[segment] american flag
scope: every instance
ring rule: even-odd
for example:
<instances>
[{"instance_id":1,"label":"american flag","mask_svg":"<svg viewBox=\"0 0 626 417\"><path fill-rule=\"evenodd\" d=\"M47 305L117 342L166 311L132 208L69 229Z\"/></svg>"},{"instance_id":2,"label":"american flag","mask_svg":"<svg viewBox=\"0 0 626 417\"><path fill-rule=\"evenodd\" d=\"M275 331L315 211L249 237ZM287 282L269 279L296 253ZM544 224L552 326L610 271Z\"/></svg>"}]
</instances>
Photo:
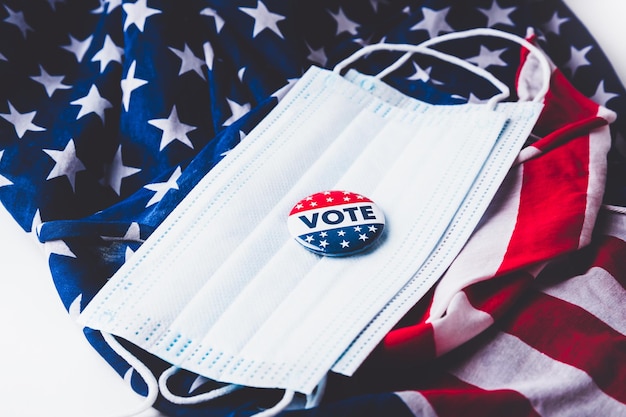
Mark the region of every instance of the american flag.
<instances>
[{"instance_id":1,"label":"american flag","mask_svg":"<svg viewBox=\"0 0 626 417\"><path fill-rule=\"evenodd\" d=\"M556 67L545 110L534 132L539 139L526 146L471 240L431 294L423 300L393 329L353 378L330 375L323 401L312 410L283 412L287 415L346 417L370 415L399 416L626 416L626 220L623 207L626 202L626 92L596 42L579 20L561 1L453 0L323 0L295 3L273 0L167 2L160 0L1 0L0 15L0 200L24 231L35 231L47 250L50 269L60 297L70 314L75 316L206 172L245 137L312 63L329 69L364 45L381 42L415 44L444 33L478 27L492 27L525 36L529 27ZM407 95L434 103L481 102L493 95L491 86L460 70L418 55L384 80ZM492 39L469 39L444 45L440 48L491 72L515 90L524 56L516 45ZM245 389L216 401L194 406L176 405L159 396L154 406L167 415L206 416L244 416L278 400L279 393ZM215 388L215 383L188 372L179 372L168 384L179 395L194 395ZM109 348L99 333L85 328L86 338L122 377L130 366ZM360 61L354 68L369 75L379 72L398 57L379 52ZM158 376L168 365L132 346L127 346ZM130 386L141 395L147 393L143 380L131 370Z\"/></svg>"}]
</instances>

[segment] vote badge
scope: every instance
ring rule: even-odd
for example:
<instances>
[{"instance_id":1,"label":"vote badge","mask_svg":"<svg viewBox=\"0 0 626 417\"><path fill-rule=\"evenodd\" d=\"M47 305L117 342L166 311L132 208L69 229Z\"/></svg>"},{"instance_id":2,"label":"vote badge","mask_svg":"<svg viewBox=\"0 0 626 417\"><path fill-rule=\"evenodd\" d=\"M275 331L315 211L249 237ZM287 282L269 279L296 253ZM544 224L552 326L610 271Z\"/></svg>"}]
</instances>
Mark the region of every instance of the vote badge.
<instances>
[{"instance_id":1,"label":"vote badge","mask_svg":"<svg viewBox=\"0 0 626 417\"><path fill-rule=\"evenodd\" d=\"M355 193L344 191L325 191L308 196L297 203L292 209L288 218L288 229L293 237L306 248L318 254L329 256L345 256L360 252L372 246L381 237L385 223L384 215L378 206L370 199Z\"/></svg>"}]
</instances>

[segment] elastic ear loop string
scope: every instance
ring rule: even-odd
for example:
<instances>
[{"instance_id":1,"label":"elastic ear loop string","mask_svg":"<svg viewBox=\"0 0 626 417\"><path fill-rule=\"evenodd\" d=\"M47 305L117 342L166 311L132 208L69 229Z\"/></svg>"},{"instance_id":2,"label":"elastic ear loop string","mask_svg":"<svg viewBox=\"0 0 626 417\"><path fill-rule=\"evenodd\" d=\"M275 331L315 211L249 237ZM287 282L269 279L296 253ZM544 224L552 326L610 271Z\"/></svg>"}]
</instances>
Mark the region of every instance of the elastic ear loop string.
<instances>
[{"instance_id":1,"label":"elastic ear loop string","mask_svg":"<svg viewBox=\"0 0 626 417\"><path fill-rule=\"evenodd\" d=\"M511 40L525 47L539 59L542 70L543 85L537 95L533 98L533 102L539 102L543 100L549 88L551 73L549 62L541 50L527 40L512 34L494 29L484 28L477 28L464 31L448 33L423 42L417 45L405 44L389 44L383 43L367 45L339 63L334 67L333 71L339 73L348 65L354 62L363 56L375 51L383 50L394 51L407 51L404 55L391 65L374 77L380 79L394 71L406 62L413 53L420 53L431 55L442 60L459 66L491 82L501 93L497 94L490 99L487 104L490 108L494 108L496 104L510 95L510 91L508 87L489 72L483 69L457 57L428 48L438 43L458 39L462 39L473 36L492 36Z\"/></svg>"},{"instance_id":2,"label":"elastic ear loop string","mask_svg":"<svg viewBox=\"0 0 626 417\"><path fill-rule=\"evenodd\" d=\"M229 394L244 387L240 385L231 384L212 390L208 392L188 397L183 397L172 393L167 386L167 380L181 369L174 366L172 366L162 373L158 381L158 387L164 398L173 403L179 405L193 405L212 400Z\"/></svg>"},{"instance_id":3,"label":"elastic ear loop string","mask_svg":"<svg viewBox=\"0 0 626 417\"><path fill-rule=\"evenodd\" d=\"M110 346L112 350L128 363L140 376L144 381L146 383L148 392L143 401L135 410L118 415L118 417L128 417L135 416L151 408L156 401L159 391L158 384L156 379L148 367L139 359L122 346L115 338L113 335L105 332L101 332L105 342Z\"/></svg>"}]
</instances>

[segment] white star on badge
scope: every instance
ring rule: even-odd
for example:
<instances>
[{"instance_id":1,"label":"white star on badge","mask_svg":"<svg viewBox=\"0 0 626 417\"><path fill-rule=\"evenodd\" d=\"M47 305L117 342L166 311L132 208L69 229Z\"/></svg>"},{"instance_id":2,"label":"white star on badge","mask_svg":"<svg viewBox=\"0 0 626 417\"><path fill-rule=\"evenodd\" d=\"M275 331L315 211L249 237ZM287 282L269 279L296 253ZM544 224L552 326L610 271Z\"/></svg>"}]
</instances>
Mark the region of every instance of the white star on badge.
<instances>
[{"instance_id":1,"label":"white star on badge","mask_svg":"<svg viewBox=\"0 0 626 417\"><path fill-rule=\"evenodd\" d=\"M186 43L182 51L169 46L169 49L181 59L181 63L178 75L181 75L190 71L194 71L196 73L204 80L206 79L202 68L205 64L205 61L203 59L197 58Z\"/></svg>"},{"instance_id":2,"label":"white star on badge","mask_svg":"<svg viewBox=\"0 0 626 417\"><path fill-rule=\"evenodd\" d=\"M141 79L135 77L136 65L136 61L133 61L130 66L127 73L126 78L121 80L122 99L123 105L125 110L128 111L132 92L138 88L148 83L148 81Z\"/></svg>"},{"instance_id":3,"label":"white star on badge","mask_svg":"<svg viewBox=\"0 0 626 417\"><path fill-rule=\"evenodd\" d=\"M572 46L571 45L570 50L571 55L569 60L563 65L571 70L572 77L574 76L579 67L591 65L591 62L586 59L586 56L593 46L588 46L579 50Z\"/></svg>"},{"instance_id":4,"label":"white star on badge","mask_svg":"<svg viewBox=\"0 0 626 417\"><path fill-rule=\"evenodd\" d=\"M361 26L347 17L341 7L340 7L337 13L329 12L336 22L337 26L336 35L339 35L344 32L347 32L352 35L356 35L358 32L358 28Z\"/></svg>"},{"instance_id":5,"label":"white star on badge","mask_svg":"<svg viewBox=\"0 0 626 417\"><path fill-rule=\"evenodd\" d=\"M310 243L314 241L314 239L312 235L307 235L305 239L307 243Z\"/></svg>"},{"instance_id":6,"label":"white star on badge","mask_svg":"<svg viewBox=\"0 0 626 417\"><path fill-rule=\"evenodd\" d=\"M479 11L487 16L488 20L486 26L488 27L492 27L498 24L501 24L509 26L514 26L513 22L509 17L509 15L516 10L516 7L504 8L499 6L496 0L494 0L490 9L477 8Z\"/></svg>"},{"instance_id":7,"label":"white star on badge","mask_svg":"<svg viewBox=\"0 0 626 417\"><path fill-rule=\"evenodd\" d=\"M228 104L231 111L231 115L223 124L223 126L229 126L250 110L250 104L248 103L242 105L230 99L226 99Z\"/></svg>"},{"instance_id":8,"label":"white star on badge","mask_svg":"<svg viewBox=\"0 0 626 417\"><path fill-rule=\"evenodd\" d=\"M79 99L73 101L69 104L82 106L76 117L77 120L88 114L93 113L99 116L103 123L105 119L105 110L112 107L111 103L100 95L98 88L94 85L92 85L87 95Z\"/></svg>"},{"instance_id":9,"label":"white star on badge","mask_svg":"<svg viewBox=\"0 0 626 417\"><path fill-rule=\"evenodd\" d=\"M320 240L319 246L323 248L326 248L329 244L326 240L322 240L321 242Z\"/></svg>"},{"instance_id":10,"label":"white star on badge","mask_svg":"<svg viewBox=\"0 0 626 417\"><path fill-rule=\"evenodd\" d=\"M346 232L343 230L339 230L338 232L338 236L345 236Z\"/></svg>"},{"instance_id":11,"label":"white star on badge","mask_svg":"<svg viewBox=\"0 0 626 417\"><path fill-rule=\"evenodd\" d=\"M28 31L33 31L32 27L31 27L26 23L23 12L18 12L14 11L5 5L4 7L9 15L3 20L10 24L14 25L19 29L22 34L25 39Z\"/></svg>"},{"instance_id":12,"label":"white star on badge","mask_svg":"<svg viewBox=\"0 0 626 417\"><path fill-rule=\"evenodd\" d=\"M104 177L102 182L104 185L108 185L115 191L117 195L120 195L122 180L127 177L131 176L142 170L134 167L124 166L122 158L122 148L120 144L111 163L111 164L106 167Z\"/></svg>"},{"instance_id":13,"label":"white star on badge","mask_svg":"<svg viewBox=\"0 0 626 417\"><path fill-rule=\"evenodd\" d=\"M328 235L328 233L324 231L322 232L320 232L320 237L327 237Z\"/></svg>"},{"instance_id":14,"label":"white star on badge","mask_svg":"<svg viewBox=\"0 0 626 417\"><path fill-rule=\"evenodd\" d=\"M32 123L33 120L36 115L36 111L25 113L19 113L11 103L7 102L9 109L9 114L0 113L1 117L6 120L13 125L18 138L22 138L27 131L45 131L46 129Z\"/></svg>"},{"instance_id":15,"label":"white star on badge","mask_svg":"<svg viewBox=\"0 0 626 417\"><path fill-rule=\"evenodd\" d=\"M455 30L446 22L447 15L449 11L450 7L445 8L436 11L429 8L423 7L422 12L424 17L422 21L411 27L410 30L426 30L431 38L435 37L442 32L451 32Z\"/></svg>"},{"instance_id":16,"label":"white star on badge","mask_svg":"<svg viewBox=\"0 0 626 417\"><path fill-rule=\"evenodd\" d=\"M368 230L373 233L374 233L378 230L377 229L374 225L370 225L369 227L368 225Z\"/></svg>"},{"instance_id":17,"label":"white star on badge","mask_svg":"<svg viewBox=\"0 0 626 417\"><path fill-rule=\"evenodd\" d=\"M100 62L100 73L103 73L105 69L110 62L116 62L121 63L124 52L123 48L117 46L113 41L109 35L106 35L104 43L102 47L93 57L91 61L96 63L96 61Z\"/></svg>"},{"instance_id":18,"label":"white star on badge","mask_svg":"<svg viewBox=\"0 0 626 417\"><path fill-rule=\"evenodd\" d=\"M42 150L54 160L55 164L46 179L49 180L59 177L66 176L71 185L73 191L75 188L75 183L76 173L87 169L86 168L77 156L75 145L73 140L71 138L63 150L47 149Z\"/></svg>"},{"instance_id":19,"label":"white star on badge","mask_svg":"<svg viewBox=\"0 0 626 417\"><path fill-rule=\"evenodd\" d=\"M168 117L163 119L153 119L148 121L149 124L163 131L160 143L160 151L164 149L167 145L176 140L193 149L193 145L186 133L196 130L195 126L185 124L180 121L177 112L176 106L174 105Z\"/></svg>"},{"instance_id":20,"label":"white star on badge","mask_svg":"<svg viewBox=\"0 0 626 417\"><path fill-rule=\"evenodd\" d=\"M146 184L143 188L153 191L155 191L155 195L149 200L145 207L148 207L160 201L170 189L179 189L177 182L178 179L181 175L181 170L179 166L178 166L167 181L159 183Z\"/></svg>"},{"instance_id":21,"label":"white star on badge","mask_svg":"<svg viewBox=\"0 0 626 417\"><path fill-rule=\"evenodd\" d=\"M277 25L278 22L286 18L282 15L270 12L264 4L264 3L259 0L256 8L240 7L238 9L254 18L253 39L261 32L266 29L268 29L276 34L281 38L284 39L284 37Z\"/></svg>"},{"instance_id":22,"label":"white star on badge","mask_svg":"<svg viewBox=\"0 0 626 417\"><path fill-rule=\"evenodd\" d=\"M126 13L126 18L124 22L124 30L126 31L131 25L135 25L140 32L144 32L146 20L153 15L162 13L161 10L151 8L147 6L147 0L138 0L134 3L126 3L122 5L123 9Z\"/></svg>"},{"instance_id":23,"label":"white star on badge","mask_svg":"<svg viewBox=\"0 0 626 417\"><path fill-rule=\"evenodd\" d=\"M369 238L365 235L367 234L360 234L359 236L359 240L360 240L364 241L368 239Z\"/></svg>"},{"instance_id":24,"label":"white star on badge","mask_svg":"<svg viewBox=\"0 0 626 417\"><path fill-rule=\"evenodd\" d=\"M81 62L90 46L94 35L88 37L84 40L80 41L70 35L70 45L60 46L64 49L72 53L76 58L78 62Z\"/></svg>"},{"instance_id":25,"label":"white star on badge","mask_svg":"<svg viewBox=\"0 0 626 417\"><path fill-rule=\"evenodd\" d=\"M48 97L52 97L55 91L61 89L70 89L72 86L63 84L64 76L54 76L47 73L40 64L40 74L36 76L31 76L30 78L35 81L41 84L45 89Z\"/></svg>"},{"instance_id":26,"label":"white star on badge","mask_svg":"<svg viewBox=\"0 0 626 417\"><path fill-rule=\"evenodd\" d=\"M500 58L501 55L506 49L491 50L485 46L481 45L479 54L473 57L467 58L467 62L468 61L476 65L481 68L485 69L492 65L497 66L507 66L506 62Z\"/></svg>"},{"instance_id":27,"label":"white star on badge","mask_svg":"<svg viewBox=\"0 0 626 417\"><path fill-rule=\"evenodd\" d=\"M346 248L349 247L349 242L345 240L342 240L342 242L340 242L342 248Z\"/></svg>"}]
</instances>

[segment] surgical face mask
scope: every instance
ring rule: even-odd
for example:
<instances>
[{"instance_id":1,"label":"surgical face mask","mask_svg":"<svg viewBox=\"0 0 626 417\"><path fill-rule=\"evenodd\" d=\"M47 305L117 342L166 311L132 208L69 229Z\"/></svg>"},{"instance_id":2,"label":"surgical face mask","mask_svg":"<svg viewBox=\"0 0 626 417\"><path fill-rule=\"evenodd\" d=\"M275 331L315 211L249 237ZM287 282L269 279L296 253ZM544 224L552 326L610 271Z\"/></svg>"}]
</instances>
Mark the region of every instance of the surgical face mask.
<instances>
[{"instance_id":1,"label":"surgical face mask","mask_svg":"<svg viewBox=\"0 0 626 417\"><path fill-rule=\"evenodd\" d=\"M535 123L542 105L538 103L438 106L411 99L397 101L396 92L376 82L363 89L368 77L342 77L339 72L312 67L263 121L201 181L91 301L79 319L86 326L124 338L174 365L214 380L247 386L311 393L331 368L350 374L385 333L372 324L392 325L405 313L416 294L426 292L464 244L499 183ZM373 248L349 257L326 257L307 250L289 235L287 218L294 205L304 197L325 190L345 190L371 198L385 214L385 230ZM412 297L397 297L408 289ZM417 51L437 55L434 51L422 48ZM471 220L466 227L458 227L464 220Z\"/></svg>"}]
</instances>

